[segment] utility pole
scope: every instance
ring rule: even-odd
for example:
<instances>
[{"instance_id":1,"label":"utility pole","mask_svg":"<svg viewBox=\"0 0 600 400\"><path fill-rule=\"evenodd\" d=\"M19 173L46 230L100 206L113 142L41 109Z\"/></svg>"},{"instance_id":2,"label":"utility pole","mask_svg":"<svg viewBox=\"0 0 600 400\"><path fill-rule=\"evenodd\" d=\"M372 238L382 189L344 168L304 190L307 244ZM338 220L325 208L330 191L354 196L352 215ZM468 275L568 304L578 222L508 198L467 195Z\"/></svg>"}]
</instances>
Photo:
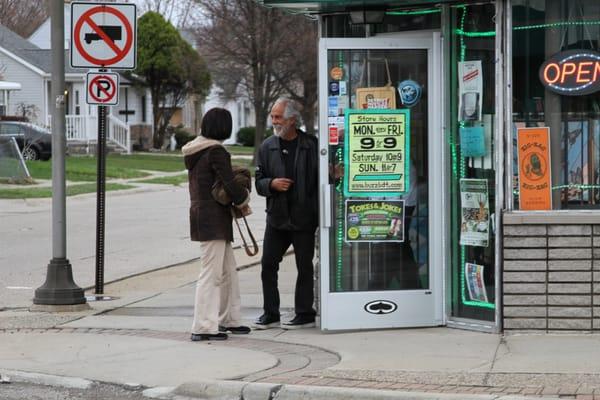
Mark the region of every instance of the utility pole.
<instances>
[{"instance_id":1,"label":"utility pole","mask_svg":"<svg viewBox=\"0 0 600 400\"><path fill-rule=\"evenodd\" d=\"M83 289L77 286L73 280L72 267L66 256L66 198L65 165L66 134L65 125L65 102L66 98L65 75L64 20L64 0L50 0L48 3L50 8L51 24L52 71L51 86L52 128L52 258L48 264L45 284L35 290L34 305L64 306L81 305L87 306Z\"/></svg>"}]
</instances>

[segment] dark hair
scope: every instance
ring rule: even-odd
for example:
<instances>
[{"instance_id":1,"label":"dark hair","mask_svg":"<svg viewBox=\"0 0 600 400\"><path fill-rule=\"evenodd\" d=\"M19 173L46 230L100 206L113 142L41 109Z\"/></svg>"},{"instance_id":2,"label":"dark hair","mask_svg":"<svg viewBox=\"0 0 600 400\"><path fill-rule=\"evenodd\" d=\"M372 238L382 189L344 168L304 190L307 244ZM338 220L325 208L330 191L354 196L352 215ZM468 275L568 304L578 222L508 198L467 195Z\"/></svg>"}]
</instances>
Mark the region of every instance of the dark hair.
<instances>
[{"instance_id":1,"label":"dark hair","mask_svg":"<svg viewBox=\"0 0 600 400\"><path fill-rule=\"evenodd\" d=\"M230 113L228 110L221 108L213 108L206 112L202 119L201 126L201 135L207 138L218 140L225 140L231 136L232 128L232 118Z\"/></svg>"}]
</instances>

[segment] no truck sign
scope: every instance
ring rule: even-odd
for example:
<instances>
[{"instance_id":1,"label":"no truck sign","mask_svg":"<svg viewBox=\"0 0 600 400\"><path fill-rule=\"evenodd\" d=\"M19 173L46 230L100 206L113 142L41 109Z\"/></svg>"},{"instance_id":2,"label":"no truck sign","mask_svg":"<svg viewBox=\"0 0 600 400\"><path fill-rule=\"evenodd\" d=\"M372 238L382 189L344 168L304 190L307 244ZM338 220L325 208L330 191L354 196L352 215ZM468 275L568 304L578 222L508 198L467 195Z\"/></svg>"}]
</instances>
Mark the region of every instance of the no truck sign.
<instances>
[{"instance_id":1,"label":"no truck sign","mask_svg":"<svg viewBox=\"0 0 600 400\"><path fill-rule=\"evenodd\" d=\"M80 3L76 2L71 4L71 55L70 60L72 68L100 68L123 69L134 69L136 64L136 4L104 3Z\"/></svg>"}]
</instances>

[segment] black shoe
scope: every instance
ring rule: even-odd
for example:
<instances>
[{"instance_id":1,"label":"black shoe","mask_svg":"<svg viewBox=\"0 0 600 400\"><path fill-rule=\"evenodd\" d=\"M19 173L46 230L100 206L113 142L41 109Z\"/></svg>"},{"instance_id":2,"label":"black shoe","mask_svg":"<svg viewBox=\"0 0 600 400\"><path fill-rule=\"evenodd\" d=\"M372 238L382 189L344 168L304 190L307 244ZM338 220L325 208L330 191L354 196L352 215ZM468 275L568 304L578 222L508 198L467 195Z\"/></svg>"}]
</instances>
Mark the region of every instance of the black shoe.
<instances>
[{"instance_id":1,"label":"black shoe","mask_svg":"<svg viewBox=\"0 0 600 400\"><path fill-rule=\"evenodd\" d=\"M246 334L250 333L251 329L249 327L241 325L242 326L232 327L219 326L219 331L222 332L229 332L233 334Z\"/></svg>"},{"instance_id":2,"label":"black shoe","mask_svg":"<svg viewBox=\"0 0 600 400\"><path fill-rule=\"evenodd\" d=\"M310 316L302 315L296 315L292 320L284 323L280 326L284 329L289 329L287 330L293 329L310 328L315 327L315 317L311 315Z\"/></svg>"},{"instance_id":3,"label":"black shoe","mask_svg":"<svg viewBox=\"0 0 600 400\"><path fill-rule=\"evenodd\" d=\"M272 328L279 327L280 323L280 316L273 316L265 314L263 314L256 320L254 322L253 326L255 329L264 330Z\"/></svg>"},{"instance_id":4,"label":"black shoe","mask_svg":"<svg viewBox=\"0 0 600 400\"><path fill-rule=\"evenodd\" d=\"M213 340L218 341L227 340L229 336L225 333L207 334L193 334L192 332L191 337L191 341L211 341Z\"/></svg>"}]
</instances>

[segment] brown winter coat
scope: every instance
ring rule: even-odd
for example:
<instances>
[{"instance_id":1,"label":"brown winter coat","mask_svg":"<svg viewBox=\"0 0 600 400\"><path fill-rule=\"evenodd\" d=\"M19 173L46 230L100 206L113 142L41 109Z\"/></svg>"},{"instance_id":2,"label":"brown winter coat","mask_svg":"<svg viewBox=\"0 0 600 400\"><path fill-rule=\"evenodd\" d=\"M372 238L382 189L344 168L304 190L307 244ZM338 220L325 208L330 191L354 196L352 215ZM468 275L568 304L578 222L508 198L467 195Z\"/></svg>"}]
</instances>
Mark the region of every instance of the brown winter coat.
<instances>
[{"instance_id":1,"label":"brown winter coat","mask_svg":"<svg viewBox=\"0 0 600 400\"><path fill-rule=\"evenodd\" d=\"M217 141L198 136L195 140L185 145L182 149L185 165L188 170L189 190L191 203L190 208L190 233L192 241L199 241L222 240L233 241L232 218L230 209L214 200L211 194L211 190L217 178L223 182L225 191L230 195L234 204L239 205L246 203L249 199L248 191L234 181L230 155L224 147Z\"/></svg>"}]
</instances>

